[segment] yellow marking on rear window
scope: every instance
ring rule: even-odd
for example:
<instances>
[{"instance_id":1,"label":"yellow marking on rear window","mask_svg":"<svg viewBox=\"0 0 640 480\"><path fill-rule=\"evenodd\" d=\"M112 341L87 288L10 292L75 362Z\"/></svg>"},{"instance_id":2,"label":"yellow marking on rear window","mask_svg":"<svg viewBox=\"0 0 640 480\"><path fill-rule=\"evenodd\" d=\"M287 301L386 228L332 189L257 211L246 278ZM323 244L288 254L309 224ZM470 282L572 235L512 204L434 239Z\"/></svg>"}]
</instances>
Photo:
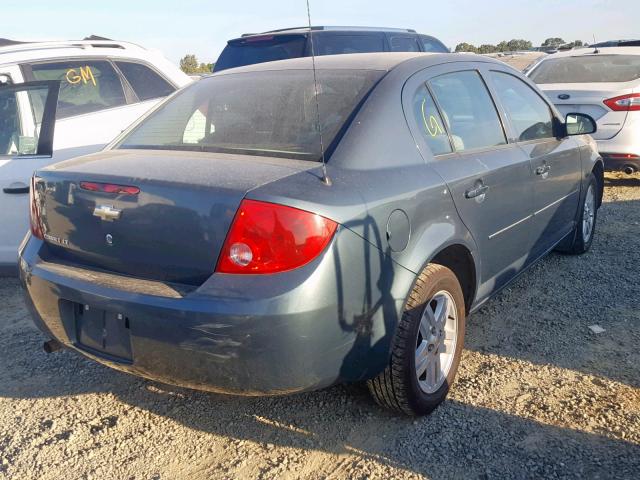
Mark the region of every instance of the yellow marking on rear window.
<instances>
[{"instance_id":1,"label":"yellow marking on rear window","mask_svg":"<svg viewBox=\"0 0 640 480\"><path fill-rule=\"evenodd\" d=\"M87 85L91 81L95 87L97 83L90 66L78 67L79 73L75 68L69 69L66 73L66 79L68 83L73 85L82 83Z\"/></svg>"}]
</instances>

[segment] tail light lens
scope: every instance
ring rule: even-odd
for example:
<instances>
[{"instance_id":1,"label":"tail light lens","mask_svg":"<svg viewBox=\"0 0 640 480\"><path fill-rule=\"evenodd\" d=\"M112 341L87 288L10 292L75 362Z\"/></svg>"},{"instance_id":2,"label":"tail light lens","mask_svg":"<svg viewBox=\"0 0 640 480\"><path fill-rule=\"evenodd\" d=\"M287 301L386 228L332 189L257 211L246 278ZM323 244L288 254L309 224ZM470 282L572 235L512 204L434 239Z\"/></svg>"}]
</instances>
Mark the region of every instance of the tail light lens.
<instances>
[{"instance_id":1,"label":"tail light lens","mask_svg":"<svg viewBox=\"0 0 640 480\"><path fill-rule=\"evenodd\" d=\"M215 272L239 274L265 274L281 272L297 268L306 264L318 256L330 242L337 228L337 223L319 215L287 206L251 200L243 200L238 210L226 239Z\"/></svg>"},{"instance_id":2,"label":"tail light lens","mask_svg":"<svg viewBox=\"0 0 640 480\"><path fill-rule=\"evenodd\" d=\"M605 100L604 104L614 111L640 111L640 93L631 94L620 96Z\"/></svg>"},{"instance_id":3,"label":"tail light lens","mask_svg":"<svg viewBox=\"0 0 640 480\"><path fill-rule=\"evenodd\" d=\"M103 183L90 182L84 181L80 183L80 188L85 190L108 193L131 195L135 195L139 194L140 190L138 187L132 186Z\"/></svg>"},{"instance_id":4,"label":"tail light lens","mask_svg":"<svg viewBox=\"0 0 640 480\"><path fill-rule=\"evenodd\" d=\"M30 202L30 228L32 235L40 239L43 239L43 233L40 215L40 211L38 203L38 195L36 189L36 177L32 175L29 194Z\"/></svg>"}]
</instances>

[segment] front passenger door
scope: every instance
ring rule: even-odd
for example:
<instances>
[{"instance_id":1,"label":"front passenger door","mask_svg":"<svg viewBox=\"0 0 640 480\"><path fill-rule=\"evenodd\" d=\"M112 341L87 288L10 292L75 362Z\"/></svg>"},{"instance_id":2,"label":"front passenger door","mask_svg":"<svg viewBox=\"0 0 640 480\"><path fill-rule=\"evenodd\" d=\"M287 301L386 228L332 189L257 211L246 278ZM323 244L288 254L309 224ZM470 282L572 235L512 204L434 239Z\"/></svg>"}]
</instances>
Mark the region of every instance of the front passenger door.
<instances>
[{"instance_id":1,"label":"front passenger door","mask_svg":"<svg viewBox=\"0 0 640 480\"><path fill-rule=\"evenodd\" d=\"M534 237L533 254L536 257L545 253L573 229L579 200L581 162L579 145L573 137L557 138L554 129L554 117L550 106L533 88L519 78L506 71L492 70L489 75L495 91L495 95L504 110L514 136L512 140L523 150L531 161L534 173L534 213L532 233Z\"/></svg>"},{"instance_id":2,"label":"front passenger door","mask_svg":"<svg viewBox=\"0 0 640 480\"><path fill-rule=\"evenodd\" d=\"M28 230L29 216L29 207L28 203L30 178L35 170L49 163L52 155L55 117L59 86L58 82L45 81L5 85L0 85L0 258L0 272L15 268L17 260L17 248Z\"/></svg>"}]
</instances>

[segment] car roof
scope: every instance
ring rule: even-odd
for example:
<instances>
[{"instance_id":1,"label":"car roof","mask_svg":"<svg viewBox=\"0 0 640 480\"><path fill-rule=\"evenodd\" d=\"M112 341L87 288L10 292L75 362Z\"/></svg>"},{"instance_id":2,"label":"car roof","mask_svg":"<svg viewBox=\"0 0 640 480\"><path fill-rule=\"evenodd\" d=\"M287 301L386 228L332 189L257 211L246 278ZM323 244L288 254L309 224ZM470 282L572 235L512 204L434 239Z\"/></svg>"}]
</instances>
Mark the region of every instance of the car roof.
<instances>
[{"instance_id":1,"label":"car roof","mask_svg":"<svg viewBox=\"0 0 640 480\"><path fill-rule=\"evenodd\" d=\"M555 58L575 57L593 55L640 55L640 47L601 47L597 48L591 47L582 48L564 51L549 55L541 61L544 61ZM598 53L595 53L597 49Z\"/></svg>"},{"instance_id":2,"label":"car roof","mask_svg":"<svg viewBox=\"0 0 640 480\"><path fill-rule=\"evenodd\" d=\"M4 39L0 44L0 64L9 64L37 60L57 58L93 56L104 56L138 58L161 57L161 53L154 50L148 50L141 46L134 43L108 40L51 41L33 42L19 42Z\"/></svg>"},{"instance_id":3,"label":"car roof","mask_svg":"<svg viewBox=\"0 0 640 480\"><path fill-rule=\"evenodd\" d=\"M301 27L295 27L272 30L256 33L245 33L240 37L229 41L239 40L243 38L255 36L268 35L303 34L305 34L311 31L337 31L362 32L393 32L416 33L414 29L399 28L379 27L355 26L305 26Z\"/></svg>"},{"instance_id":4,"label":"car roof","mask_svg":"<svg viewBox=\"0 0 640 480\"><path fill-rule=\"evenodd\" d=\"M414 62L417 69L450 62L477 62L492 63L503 65L500 61L486 57L473 54L448 53L398 52L376 52L372 53L362 53L315 56L315 69L375 70L389 71L406 62ZM313 68L313 57L299 57L290 59L255 64L224 70L213 74L212 76L260 71L295 70L304 70Z\"/></svg>"}]
</instances>

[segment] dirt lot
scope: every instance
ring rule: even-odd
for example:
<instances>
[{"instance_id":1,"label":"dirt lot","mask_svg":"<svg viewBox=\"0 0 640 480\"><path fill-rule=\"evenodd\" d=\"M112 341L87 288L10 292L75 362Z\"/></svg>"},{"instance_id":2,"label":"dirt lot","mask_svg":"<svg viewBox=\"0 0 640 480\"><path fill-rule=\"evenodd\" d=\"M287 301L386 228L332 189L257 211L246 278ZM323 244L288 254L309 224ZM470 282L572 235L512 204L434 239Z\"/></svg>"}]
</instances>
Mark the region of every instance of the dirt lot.
<instances>
[{"instance_id":1,"label":"dirt lot","mask_svg":"<svg viewBox=\"0 0 640 480\"><path fill-rule=\"evenodd\" d=\"M66 351L48 356L40 349L44 337L30 324L16 280L0 278L0 478L29 479L70 479L341 478L640 478L640 176L609 175L595 243L588 255L573 257L552 254L468 320L465 357L455 386L447 402L429 417L418 419L399 418L380 410L359 386L335 387L324 391L281 398L236 398L195 392L149 382L107 369ZM596 335L587 328L595 323L606 329Z\"/></svg>"}]
</instances>

